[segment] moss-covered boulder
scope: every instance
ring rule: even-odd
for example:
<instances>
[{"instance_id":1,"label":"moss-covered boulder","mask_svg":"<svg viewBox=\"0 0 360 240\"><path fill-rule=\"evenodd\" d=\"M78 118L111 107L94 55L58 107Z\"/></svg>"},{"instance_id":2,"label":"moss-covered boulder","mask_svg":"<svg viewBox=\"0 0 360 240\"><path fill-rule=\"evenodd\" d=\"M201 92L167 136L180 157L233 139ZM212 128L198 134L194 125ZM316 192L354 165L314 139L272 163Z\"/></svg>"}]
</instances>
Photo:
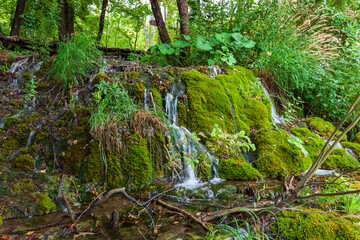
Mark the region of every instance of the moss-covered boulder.
<instances>
[{"instance_id":1,"label":"moss-covered boulder","mask_svg":"<svg viewBox=\"0 0 360 240\"><path fill-rule=\"evenodd\" d=\"M125 171L127 175L127 183L132 184L136 187L139 187L150 182L153 178L153 167L152 162L149 156L147 145L147 141L139 134L134 134L129 137L127 141L127 149L123 159Z\"/></svg>"},{"instance_id":2,"label":"moss-covered boulder","mask_svg":"<svg viewBox=\"0 0 360 240\"><path fill-rule=\"evenodd\" d=\"M322 165L321 168L326 169L339 169L343 170L356 168L356 167L360 166L360 163L355 159L349 155L347 154L345 149L337 148L336 149L335 148L329 157L328 157Z\"/></svg>"},{"instance_id":3,"label":"moss-covered boulder","mask_svg":"<svg viewBox=\"0 0 360 240\"><path fill-rule=\"evenodd\" d=\"M48 213L56 209L56 205L55 204L48 195L41 193L35 195L35 206L36 210L40 213Z\"/></svg>"},{"instance_id":4,"label":"moss-covered boulder","mask_svg":"<svg viewBox=\"0 0 360 240\"><path fill-rule=\"evenodd\" d=\"M212 130L215 124L221 126L228 132L234 132L237 130L243 130L248 134L252 128L257 129L271 126L271 113L269 101L266 97L262 97L263 93L251 71L244 68L235 67L228 69L227 74L222 74L212 78L207 75L194 70L182 73L181 77L187 88L187 100L184 110L179 104L179 122L184 123L187 128L196 133L202 132L207 136ZM202 137L202 141L206 141L206 137Z\"/></svg>"},{"instance_id":5,"label":"moss-covered boulder","mask_svg":"<svg viewBox=\"0 0 360 240\"><path fill-rule=\"evenodd\" d=\"M308 123L309 128L312 132L317 134L326 139L330 137L331 135L335 130L335 126L330 122L324 120L318 117L312 117L307 119L306 118L305 122ZM347 141L347 136L345 135L342 140L343 141ZM342 133L339 130L337 133L338 135Z\"/></svg>"},{"instance_id":6,"label":"moss-covered boulder","mask_svg":"<svg viewBox=\"0 0 360 240\"><path fill-rule=\"evenodd\" d=\"M137 101L143 103L144 101L144 93L146 88L145 88L144 84L140 81L138 81L133 87L132 91L132 95L134 96Z\"/></svg>"},{"instance_id":7,"label":"moss-covered boulder","mask_svg":"<svg viewBox=\"0 0 360 240\"><path fill-rule=\"evenodd\" d=\"M353 152L357 157L358 159L360 155L360 145L359 143L349 142L341 142L342 147L351 149Z\"/></svg>"},{"instance_id":8,"label":"moss-covered boulder","mask_svg":"<svg viewBox=\"0 0 360 240\"><path fill-rule=\"evenodd\" d=\"M218 166L219 174L220 178L224 179L237 180L256 180L262 177L258 170L253 167L250 163L247 163L243 157L234 156L228 159L221 159L219 162Z\"/></svg>"},{"instance_id":9,"label":"moss-covered boulder","mask_svg":"<svg viewBox=\"0 0 360 240\"><path fill-rule=\"evenodd\" d=\"M263 176L270 177L286 176L286 174L303 172L309 168L312 162L310 158L305 156L305 154L296 146L290 143L288 140L290 137L286 131L282 130L278 130L262 129L254 133L253 141L256 145L255 160L255 166Z\"/></svg>"},{"instance_id":10,"label":"moss-covered boulder","mask_svg":"<svg viewBox=\"0 0 360 240\"><path fill-rule=\"evenodd\" d=\"M35 162L33 158L28 154L20 154L19 156L15 158L14 163L14 167L22 171L27 172L33 172L34 170L34 166Z\"/></svg>"},{"instance_id":11,"label":"moss-covered boulder","mask_svg":"<svg viewBox=\"0 0 360 240\"><path fill-rule=\"evenodd\" d=\"M211 177L211 161L207 155L201 155L201 156L198 160L198 164L196 164L196 168L197 176L203 179L210 179Z\"/></svg>"},{"instance_id":12,"label":"moss-covered boulder","mask_svg":"<svg viewBox=\"0 0 360 240\"><path fill-rule=\"evenodd\" d=\"M277 217L278 224L272 224L272 232L276 235L280 234L281 239L292 240L318 240L322 239L335 240L356 240L360 239L360 234L359 229L355 228L350 225L352 223L344 218L341 219L341 221L335 218L331 217L326 214L316 213L313 211L323 212L317 209L309 209L304 212L288 210L284 211L280 214Z\"/></svg>"},{"instance_id":13,"label":"moss-covered boulder","mask_svg":"<svg viewBox=\"0 0 360 240\"><path fill-rule=\"evenodd\" d=\"M105 81L106 82L111 83L113 80L109 77L103 72L100 72L96 74L93 80L92 84L93 86L100 83L101 81Z\"/></svg>"},{"instance_id":14,"label":"moss-covered boulder","mask_svg":"<svg viewBox=\"0 0 360 240\"><path fill-rule=\"evenodd\" d=\"M324 145L325 144L323 139L317 135L313 133L307 128L302 128L296 127L292 129L291 128L291 132L297 137L302 140L304 144L303 145L305 148L309 153L310 158L314 161L316 160Z\"/></svg>"}]
</instances>

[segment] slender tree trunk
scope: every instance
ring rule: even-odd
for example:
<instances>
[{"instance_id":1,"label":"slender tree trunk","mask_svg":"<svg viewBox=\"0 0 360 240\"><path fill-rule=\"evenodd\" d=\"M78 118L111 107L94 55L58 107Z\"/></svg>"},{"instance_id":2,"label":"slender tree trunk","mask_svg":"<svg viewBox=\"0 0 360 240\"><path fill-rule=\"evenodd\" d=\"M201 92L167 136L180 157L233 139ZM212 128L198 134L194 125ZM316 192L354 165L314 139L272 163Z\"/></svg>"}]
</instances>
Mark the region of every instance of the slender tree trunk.
<instances>
[{"instance_id":1,"label":"slender tree trunk","mask_svg":"<svg viewBox=\"0 0 360 240\"><path fill-rule=\"evenodd\" d=\"M177 0L177 4L179 13L180 21L180 33L183 35L189 35L189 22L188 7L187 0Z\"/></svg>"},{"instance_id":2,"label":"slender tree trunk","mask_svg":"<svg viewBox=\"0 0 360 240\"><path fill-rule=\"evenodd\" d=\"M162 43L171 43L171 41L164 21L162 16L158 0L150 0L151 6L155 19L158 29L160 38Z\"/></svg>"},{"instance_id":3,"label":"slender tree trunk","mask_svg":"<svg viewBox=\"0 0 360 240\"><path fill-rule=\"evenodd\" d=\"M100 43L103 32L105 20L106 9L108 4L108 0L103 0L102 5L102 10L101 10L99 26L99 30L96 41L98 43Z\"/></svg>"},{"instance_id":4,"label":"slender tree trunk","mask_svg":"<svg viewBox=\"0 0 360 240\"><path fill-rule=\"evenodd\" d=\"M23 15L25 10L25 8L26 0L18 0L17 3L17 4L14 17L12 23L11 31L10 34L11 36L18 35L19 35L22 21L22 19L21 15Z\"/></svg>"},{"instance_id":5,"label":"slender tree trunk","mask_svg":"<svg viewBox=\"0 0 360 240\"><path fill-rule=\"evenodd\" d=\"M58 4L60 9L60 22L58 30L59 32L59 40L63 40L68 37L72 34L74 33L74 17L75 13L74 12L74 8L69 4L68 0L58 0Z\"/></svg>"}]
</instances>

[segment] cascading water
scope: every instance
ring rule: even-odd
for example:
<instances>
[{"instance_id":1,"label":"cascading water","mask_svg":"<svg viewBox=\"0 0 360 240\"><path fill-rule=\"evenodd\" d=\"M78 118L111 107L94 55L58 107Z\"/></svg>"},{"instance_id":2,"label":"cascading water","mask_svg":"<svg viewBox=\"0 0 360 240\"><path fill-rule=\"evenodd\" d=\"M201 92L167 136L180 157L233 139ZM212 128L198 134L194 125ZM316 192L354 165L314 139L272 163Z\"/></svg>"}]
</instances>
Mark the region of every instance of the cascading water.
<instances>
[{"instance_id":1,"label":"cascading water","mask_svg":"<svg viewBox=\"0 0 360 240\"><path fill-rule=\"evenodd\" d=\"M150 96L149 92L150 92L148 88L147 87L144 91L144 108L145 110L149 110L149 94Z\"/></svg>"},{"instance_id":2,"label":"cascading water","mask_svg":"<svg viewBox=\"0 0 360 240\"><path fill-rule=\"evenodd\" d=\"M184 169L185 181L178 185L186 188L191 189L201 186L206 183L203 183L196 177L195 170L192 165L195 158L199 153L206 154L209 158L211 163L213 178L211 182L216 183L220 181L217 169L217 160L208 152L204 146L192 137L192 133L184 127L177 125L178 117L177 108L178 96L185 93L181 88L180 84L174 84L170 92L166 96L166 102L165 106L166 112L170 119L170 132L172 143L175 148L175 152L182 154L183 159L184 163Z\"/></svg>"},{"instance_id":3,"label":"cascading water","mask_svg":"<svg viewBox=\"0 0 360 240\"><path fill-rule=\"evenodd\" d=\"M269 93L265 86L261 83L261 86L265 94L268 98L270 100L271 106L271 112L274 125L275 124L283 123L282 122L283 117L278 113L275 103Z\"/></svg>"}]
</instances>

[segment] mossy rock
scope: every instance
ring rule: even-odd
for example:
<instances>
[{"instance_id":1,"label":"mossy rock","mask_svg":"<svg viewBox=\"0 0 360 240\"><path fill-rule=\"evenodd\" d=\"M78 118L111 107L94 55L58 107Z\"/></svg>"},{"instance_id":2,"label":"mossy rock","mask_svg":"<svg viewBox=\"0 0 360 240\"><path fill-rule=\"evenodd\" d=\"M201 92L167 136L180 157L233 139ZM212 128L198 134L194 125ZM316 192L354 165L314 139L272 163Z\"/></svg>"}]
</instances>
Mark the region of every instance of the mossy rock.
<instances>
[{"instance_id":1,"label":"mossy rock","mask_svg":"<svg viewBox=\"0 0 360 240\"><path fill-rule=\"evenodd\" d=\"M165 139L162 133L160 132L156 132L154 136L149 138L148 141L149 156L151 160L152 158L154 173L154 177L157 178L161 178L166 176L167 169L166 167L168 159L165 147L166 144Z\"/></svg>"},{"instance_id":2,"label":"mossy rock","mask_svg":"<svg viewBox=\"0 0 360 240\"><path fill-rule=\"evenodd\" d=\"M271 123L271 112L266 102L261 101L262 89L257 89L250 98L245 99L239 90L238 86L243 86L242 89L246 89L249 84L255 85L257 81L251 71L244 68L237 67L228 69L228 74L221 74L212 79L207 75L194 70L182 73L181 77L187 88L187 101L184 110L179 103L179 122L187 124L185 126L195 133L203 132L206 135L201 138L205 142L216 123L228 132L232 133L236 131L236 124L239 131L244 130L248 135L251 128L258 129L264 127L270 127ZM235 126L234 118L236 122Z\"/></svg>"},{"instance_id":3,"label":"mossy rock","mask_svg":"<svg viewBox=\"0 0 360 240\"><path fill-rule=\"evenodd\" d=\"M358 159L360 155L360 145L359 143L345 142L341 142L342 147L344 148L348 148L352 150L357 157Z\"/></svg>"},{"instance_id":4,"label":"mossy rock","mask_svg":"<svg viewBox=\"0 0 360 240\"><path fill-rule=\"evenodd\" d=\"M118 150L107 151L107 156L106 160L108 165L108 168L106 173L107 179L107 185L109 189L118 188L124 186L125 181L125 177L124 177L121 165L121 156Z\"/></svg>"},{"instance_id":5,"label":"mossy rock","mask_svg":"<svg viewBox=\"0 0 360 240\"><path fill-rule=\"evenodd\" d=\"M302 128L296 127L291 129L291 131L293 134L304 142L303 145L305 148L309 153L310 158L314 161L316 160L323 147L325 144L323 139L317 135L313 133L307 128Z\"/></svg>"},{"instance_id":6,"label":"mossy rock","mask_svg":"<svg viewBox=\"0 0 360 240\"><path fill-rule=\"evenodd\" d=\"M33 172L34 170L34 166L35 162L33 158L30 155L26 154L20 154L19 156L15 158L14 163L14 167L25 172Z\"/></svg>"},{"instance_id":7,"label":"mossy rock","mask_svg":"<svg viewBox=\"0 0 360 240\"><path fill-rule=\"evenodd\" d=\"M153 169L152 162L150 158L147 146L147 142L139 133L132 135L128 138L127 143L127 148L126 153L124 156L123 161L126 165L124 166L128 179L128 183L132 184L137 187L139 187L150 182L153 178Z\"/></svg>"},{"instance_id":8,"label":"mossy rock","mask_svg":"<svg viewBox=\"0 0 360 240\"><path fill-rule=\"evenodd\" d=\"M305 154L296 146L291 144L288 140L290 137L287 132L283 130L278 130L262 129L254 133L253 141L256 146L255 156L256 154L255 166L259 171L263 175L267 177L276 177L285 176L291 173L299 173L307 170L310 166L312 162L310 158L305 156Z\"/></svg>"},{"instance_id":9,"label":"mossy rock","mask_svg":"<svg viewBox=\"0 0 360 240\"><path fill-rule=\"evenodd\" d=\"M316 213L313 211L323 212L317 209L310 209L305 212L286 210L277 216L278 223L272 225L272 229L273 234L281 236L281 239L294 240L324 240L322 239L331 240L360 240L360 234L359 230L346 223L351 223L348 219L342 218L342 222L335 218L331 217L326 214Z\"/></svg>"},{"instance_id":10,"label":"mossy rock","mask_svg":"<svg viewBox=\"0 0 360 240\"><path fill-rule=\"evenodd\" d=\"M110 83L112 82L112 79L109 77L103 72L100 72L96 74L94 78L92 83L94 87L96 84L100 84L101 81L104 81Z\"/></svg>"},{"instance_id":11,"label":"mossy rock","mask_svg":"<svg viewBox=\"0 0 360 240\"><path fill-rule=\"evenodd\" d=\"M318 117L312 117L305 120L308 124L311 131L319 135L324 138L328 139L335 130L335 126L330 122L324 120ZM345 135L341 141L347 141L347 136ZM336 135L340 135L342 131L338 131Z\"/></svg>"},{"instance_id":12,"label":"mossy rock","mask_svg":"<svg viewBox=\"0 0 360 240\"><path fill-rule=\"evenodd\" d=\"M4 128L7 129L8 129L14 125L15 125L21 122L21 119L20 119L16 117L7 117L6 119L5 117L4 124Z\"/></svg>"},{"instance_id":13,"label":"mossy rock","mask_svg":"<svg viewBox=\"0 0 360 240\"><path fill-rule=\"evenodd\" d=\"M35 195L35 206L36 210L40 213L48 213L56 209L56 205L55 204L48 195L41 193Z\"/></svg>"},{"instance_id":14,"label":"mossy rock","mask_svg":"<svg viewBox=\"0 0 360 240\"><path fill-rule=\"evenodd\" d=\"M0 216L0 225L2 225L3 221L3 219L1 215Z\"/></svg>"},{"instance_id":15,"label":"mossy rock","mask_svg":"<svg viewBox=\"0 0 360 240\"><path fill-rule=\"evenodd\" d=\"M357 160L347 154L345 149L337 148L336 149L335 148L329 157L328 157L322 165L321 168L326 169L339 169L344 170L357 168L360 164Z\"/></svg>"},{"instance_id":16,"label":"mossy rock","mask_svg":"<svg viewBox=\"0 0 360 240\"><path fill-rule=\"evenodd\" d=\"M210 179L211 177L211 163L209 157L206 155L200 155L202 156L198 159L199 163L197 165L196 163L196 168L197 176L203 179Z\"/></svg>"},{"instance_id":17,"label":"mossy rock","mask_svg":"<svg viewBox=\"0 0 360 240\"><path fill-rule=\"evenodd\" d=\"M154 102L158 107L163 108L163 99L161 95L155 88L151 88L150 91L152 94Z\"/></svg>"},{"instance_id":18,"label":"mossy rock","mask_svg":"<svg viewBox=\"0 0 360 240\"><path fill-rule=\"evenodd\" d=\"M20 143L15 139L7 139L7 140L3 142L0 146L1 153L5 156L4 157L10 154L15 151L20 147Z\"/></svg>"},{"instance_id":19,"label":"mossy rock","mask_svg":"<svg viewBox=\"0 0 360 240\"><path fill-rule=\"evenodd\" d=\"M136 100L139 102L143 103L144 101L144 93L146 88L145 87L142 82L138 81L134 86L132 90L132 93Z\"/></svg>"},{"instance_id":20,"label":"mossy rock","mask_svg":"<svg viewBox=\"0 0 360 240\"><path fill-rule=\"evenodd\" d=\"M22 179L22 180L16 183L12 186L12 192L17 193L31 192L34 191L35 187L32 179Z\"/></svg>"},{"instance_id":21,"label":"mossy rock","mask_svg":"<svg viewBox=\"0 0 360 240\"><path fill-rule=\"evenodd\" d=\"M82 182L88 182L99 183L103 182L103 178L104 174L103 169L104 168L101 156L100 157L99 144L97 141L92 141L94 142L91 142L88 148L88 155L84 158L84 162L81 164L80 173L81 178Z\"/></svg>"},{"instance_id":22,"label":"mossy rock","mask_svg":"<svg viewBox=\"0 0 360 240\"><path fill-rule=\"evenodd\" d=\"M258 170L253 167L250 163L247 163L243 157L241 157L235 156L228 159L221 159L219 162L218 166L219 174L220 178L224 179L237 180L243 180L241 181L250 180L256 180L262 177Z\"/></svg>"}]
</instances>

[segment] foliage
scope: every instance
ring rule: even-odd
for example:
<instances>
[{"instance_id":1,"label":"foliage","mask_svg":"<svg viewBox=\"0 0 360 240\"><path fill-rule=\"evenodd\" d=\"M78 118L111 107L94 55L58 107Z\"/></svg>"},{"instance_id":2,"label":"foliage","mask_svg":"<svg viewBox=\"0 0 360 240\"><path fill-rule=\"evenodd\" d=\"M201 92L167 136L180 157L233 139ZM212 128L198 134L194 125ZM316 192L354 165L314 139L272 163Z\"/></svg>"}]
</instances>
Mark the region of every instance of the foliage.
<instances>
[{"instance_id":1,"label":"foliage","mask_svg":"<svg viewBox=\"0 0 360 240\"><path fill-rule=\"evenodd\" d=\"M292 138L288 138L287 141L300 149L302 152L303 153L307 156L309 155L309 153L305 148L303 145L304 143L300 138L293 136Z\"/></svg>"},{"instance_id":2,"label":"foliage","mask_svg":"<svg viewBox=\"0 0 360 240\"><path fill-rule=\"evenodd\" d=\"M69 41L65 42L60 42L58 48L57 57L53 64L52 69L52 75L61 81L64 89L68 88L72 88L73 86L78 84L78 77L85 77L87 72L94 69L99 65L98 61L101 56L101 52L97 50L95 46L89 38L85 34L81 33L80 34L73 36Z\"/></svg>"},{"instance_id":3,"label":"foliage","mask_svg":"<svg viewBox=\"0 0 360 240\"><path fill-rule=\"evenodd\" d=\"M33 79L31 78L28 83L24 84L26 85L25 92L26 93L24 97L25 103L28 105L32 105L33 98L35 97L37 93L36 89L37 85L36 87L37 82Z\"/></svg>"},{"instance_id":4,"label":"foliage","mask_svg":"<svg viewBox=\"0 0 360 240\"><path fill-rule=\"evenodd\" d=\"M256 149L254 144L252 144L250 138L246 136L244 130L234 134L230 134L225 131L227 130L222 130L216 123L211 134L211 139L207 142L207 146L211 149L211 151L216 153L220 153L220 155L230 156L231 154L236 153L246 152L251 150L255 151Z\"/></svg>"}]
</instances>

